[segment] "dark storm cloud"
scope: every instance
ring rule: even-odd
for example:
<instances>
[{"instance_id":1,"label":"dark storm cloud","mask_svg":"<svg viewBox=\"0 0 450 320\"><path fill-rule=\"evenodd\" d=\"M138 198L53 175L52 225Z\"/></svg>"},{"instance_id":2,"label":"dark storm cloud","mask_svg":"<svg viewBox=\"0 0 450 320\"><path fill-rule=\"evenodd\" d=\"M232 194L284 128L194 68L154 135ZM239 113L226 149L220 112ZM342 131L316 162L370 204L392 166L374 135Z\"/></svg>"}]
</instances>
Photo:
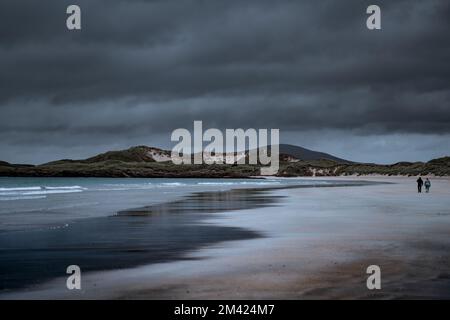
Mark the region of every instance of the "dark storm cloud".
<instances>
[{"instance_id":1,"label":"dark storm cloud","mask_svg":"<svg viewBox=\"0 0 450 320\"><path fill-rule=\"evenodd\" d=\"M168 133L178 127L190 127L193 120L203 120L207 126L223 127L275 127L292 132L307 130L341 130L363 135L404 133L450 134L450 43L447 38L450 27L450 5L446 0L416 1L199 1L47 1L17 1L3 0L0 5L0 143L4 149L41 143L58 148L86 145L110 146L117 142L123 146L139 141L151 144L150 137ZM70 32L65 28L65 10L68 4L79 4L82 10L82 31ZM374 3L382 7L382 31L369 31L365 26L367 5Z\"/></svg>"}]
</instances>

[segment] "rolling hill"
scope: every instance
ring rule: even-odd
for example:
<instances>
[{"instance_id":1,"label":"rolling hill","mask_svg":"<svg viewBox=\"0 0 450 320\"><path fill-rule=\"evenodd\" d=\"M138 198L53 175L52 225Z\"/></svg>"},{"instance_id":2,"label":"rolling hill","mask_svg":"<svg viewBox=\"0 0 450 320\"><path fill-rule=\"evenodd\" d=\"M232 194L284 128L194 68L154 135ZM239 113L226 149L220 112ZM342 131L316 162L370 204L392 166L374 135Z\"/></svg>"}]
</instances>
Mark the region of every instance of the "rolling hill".
<instances>
[{"instance_id":1,"label":"rolling hill","mask_svg":"<svg viewBox=\"0 0 450 320\"><path fill-rule=\"evenodd\" d=\"M39 165L27 165L11 164L0 160L0 176L29 176L52 177L148 177L207 178L238 178L259 176L261 166L245 164L241 165L218 164L208 165L204 164L196 165L176 165L171 162L170 151L146 146L138 146L123 150L106 152L86 159L76 160L67 159L55 161ZM370 175L374 174L385 175L425 175L450 176L450 157L445 157L425 162L401 162L389 165L381 165L366 163L355 163L326 153L314 151L297 146L281 144L280 149L280 169L277 175L285 177L306 176Z\"/></svg>"},{"instance_id":2,"label":"rolling hill","mask_svg":"<svg viewBox=\"0 0 450 320\"><path fill-rule=\"evenodd\" d=\"M353 163L347 160L336 157L327 153L320 152L314 151L298 146L287 144L279 144L279 150L280 154L284 155L288 155L296 159L301 160L318 160L323 159L328 160L332 160L339 163Z\"/></svg>"}]
</instances>

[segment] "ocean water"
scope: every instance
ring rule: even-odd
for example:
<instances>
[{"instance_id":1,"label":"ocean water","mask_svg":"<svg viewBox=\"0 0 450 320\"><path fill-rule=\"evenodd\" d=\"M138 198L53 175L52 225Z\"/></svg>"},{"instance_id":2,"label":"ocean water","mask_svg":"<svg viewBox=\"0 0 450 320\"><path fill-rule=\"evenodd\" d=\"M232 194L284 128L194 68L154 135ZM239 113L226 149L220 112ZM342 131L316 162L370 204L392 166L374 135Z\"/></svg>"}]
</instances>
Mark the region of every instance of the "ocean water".
<instances>
[{"instance_id":1,"label":"ocean water","mask_svg":"<svg viewBox=\"0 0 450 320\"><path fill-rule=\"evenodd\" d=\"M253 230L202 223L205 219L220 211L240 210L278 205L283 199L272 194L270 188L303 187L315 187L335 184L335 182L289 179L175 179L29 178L0 178L0 292L30 287L54 278L64 277L67 266L74 264L79 265L83 271L91 271L124 268L140 265L184 259L187 253L205 246L231 240L249 239L264 236Z\"/></svg>"},{"instance_id":2,"label":"ocean water","mask_svg":"<svg viewBox=\"0 0 450 320\"><path fill-rule=\"evenodd\" d=\"M0 177L0 232L4 231L53 228L64 227L74 221L81 219L114 215L121 210L174 200L193 192L226 190L232 188L275 186L284 183L280 180L238 179L227 180L221 179L151 179L129 178L16 178Z\"/></svg>"}]
</instances>

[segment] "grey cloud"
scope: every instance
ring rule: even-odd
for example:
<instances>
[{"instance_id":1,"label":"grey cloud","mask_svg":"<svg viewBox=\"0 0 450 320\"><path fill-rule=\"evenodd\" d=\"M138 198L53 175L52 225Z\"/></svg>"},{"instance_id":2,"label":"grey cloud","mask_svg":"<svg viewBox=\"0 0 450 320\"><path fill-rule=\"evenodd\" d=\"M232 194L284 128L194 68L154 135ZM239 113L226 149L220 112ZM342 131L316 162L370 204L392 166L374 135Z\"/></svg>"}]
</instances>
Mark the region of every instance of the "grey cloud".
<instances>
[{"instance_id":1,"label":"grey cloud","mask_svg":"<svg viewBox=\"0 0 450 320\"><path fill-rule=\"evenodd\" d=\"M370 31L365 28L365 9L372 1L201 1L65 1L17 1L5 0L0 3L0 143L4 151L29 147L39 141L66 155L68 141L76 150L75 158L83 146L96 145L100 149L118 145L123 146L166 136L175 128L192 126L192 120L203 120L209 127L275 127L300 135L307 131L337 130L351 137L355 135L375 138L381 134L444 135L450 134L450 43L447 39L450 28L450 5L446 0L414 1L377 1L382 9L382 31ZM74 2L82 7L83 29L79 32L68 32L65 27L65 8Z\"/></svg>"}]
</instances>

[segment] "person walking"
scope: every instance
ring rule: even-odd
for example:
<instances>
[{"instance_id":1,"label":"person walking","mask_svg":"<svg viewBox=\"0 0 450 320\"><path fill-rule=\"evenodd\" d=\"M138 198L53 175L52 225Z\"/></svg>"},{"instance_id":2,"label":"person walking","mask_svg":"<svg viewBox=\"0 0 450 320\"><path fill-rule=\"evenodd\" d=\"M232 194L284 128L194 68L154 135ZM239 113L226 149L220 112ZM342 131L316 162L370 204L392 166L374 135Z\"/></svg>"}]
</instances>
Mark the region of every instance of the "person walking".
<instances>
[{"instance_id":1,"label":"person walking","mask_svg":"<svg viewBox=\"0 0 450 320\"><path fill-rule=\"evenodd\" d=\"M429 193L431 185L431 183L429 179L427 177L426 180L424 184L426 189L426 193Z\"/></svg>"},{"instance_id":2,"label":"person walking","mask_svg":"<svg viewBox=\"0 0 450 320\"><path fill-rule=\"evenodd\" d=\"M418 193L421 193L423 184L424 183L421 177L419 175L419 178L417 180Z\"/></svg>"}]
</instances>

